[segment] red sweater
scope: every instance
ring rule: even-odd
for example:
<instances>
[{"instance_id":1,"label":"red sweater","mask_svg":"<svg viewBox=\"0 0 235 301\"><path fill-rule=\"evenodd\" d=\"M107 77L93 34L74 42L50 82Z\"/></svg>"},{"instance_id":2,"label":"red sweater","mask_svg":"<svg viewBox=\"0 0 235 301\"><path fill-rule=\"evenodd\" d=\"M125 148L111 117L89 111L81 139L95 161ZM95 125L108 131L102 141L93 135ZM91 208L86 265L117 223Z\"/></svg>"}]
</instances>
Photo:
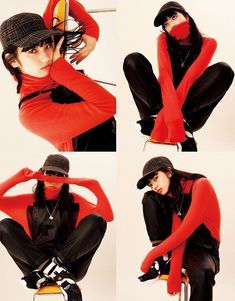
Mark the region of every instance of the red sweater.
<instances>
[{"instance_id":1,"label":"red sweater","mask_svg":"<svg viewBox=\"0 0 235 301\"><path fill-rule=\"evenodd\" d=\"M39 95L23 103L19 112L19 118L24 127L35 134L45 139L55 146L60 151L73 151L72 139L105 121L114 115L116 110L116 104L115 97L97 83L81 73L76 71L71 65L62 58L58 58L52 65L49 75L43 78L38 78L22 74L23 83L20 92L21 99L25 96L33 92L53 88L60 84L80 95L85 100L78 103L64 104L54 103L49 96L50 92Z\"/></svg>"},{"instance_id":2,"label":"red sweater","mask_svg":"<svg viewBox=\"0 0 235 301\"><path fill-rule=\"evenodd\" d=\"M209 64L217 47L217 44L215 40L211 38L203 37L203 42L200 54L185 74L177 89L174 88L170 57L169 58L168 47L166 39L166 34L162 33L158 38L157 53L159 73L159 81L161 88L163 108L157 116L155 124L151 134L151 140L163 143L169 142L172 143L177 143L185 140L185 134L183 116L181 109L186 99L189 90L193 84L202 74Z\"/></svg>"},{"instance_id":3,"label":"red sweater","mask_svg":"<svg viewBox=\"0 0 235 301\"><path fill-rule=\"evenodd\" d=\"M23 103L20 110L19 115L20 120L24 127L33 133L47 140L60 151L73 151L72 137L73 138L91 129L112 117L116 111L116 106L115 97L94 81L81 73L77 72L71 65L62 58L60 58L52 64L49 76L43 78L39 78L22 74L22 86L20 92L20 99L29 94L37 91L55 88L59 83L81 96L84 101L77 103L61 105L53 102L49 96L50 92L39 95ZM94 37L98 39L99 33L99 29L97 24L93 18L87 13L81 4L74 0L69 0L70 8L69 13L84 26L86 34ZM56 5L59 0L50 0L44 14L44 19L47 26L51 27L53 12Z\"/></svg>"},{"instance_id":4,"label":"red sweater","mask_svg":"<svg viewBox=\"0 0 235 301\"><path fill-rule=\"evenodd\" d=\"M98 213L108 222L113 220L113 214L112 209L107 197L104 192L98 181L93 179L81 178L76 178L48 176L43 175L42 172L33 172L29 173L27 168L24 168L16 174L4 182L0 184L0 210L4 212L23 226L27 234L30 235L26 212L28 206L34 204L34 194L25 194L13 196L3 196L7 191L16 185L23 182L33 179L44 181L48 181L60 183L74 184L80 186L84 187L90 190L97 198L97 204L95 205L76 193L72 193L75 203L79 203L79 212L77 221L77 225L85 217L93 213Z\"/></svg>"},{"instance_id":5,"label":"red sweater","mask_svg":"<svg viewBox=\"0 0 235 301\"><path fill-rule=\"evenodd\" d=\"M194 182L192 189L192 200L188 211L182 222L174 212L173 217L173 226L171 235L147 254L141 266L141 270L146 273L156 258L165 254L170 251L172 251L170 276L168 282L168 293L176 292L180 292L181 288L181 273L184 250L186 240L190 237L197 227L204 224L210 232L212 237L219 241L220 241L220 212L218 200L215 192L209 180L205 178L200 178ZM187 193L190 189L190 185L192 185L192 181L187 181L188 185L186 187L184 192Z\"/></svg>"}]
</instances>

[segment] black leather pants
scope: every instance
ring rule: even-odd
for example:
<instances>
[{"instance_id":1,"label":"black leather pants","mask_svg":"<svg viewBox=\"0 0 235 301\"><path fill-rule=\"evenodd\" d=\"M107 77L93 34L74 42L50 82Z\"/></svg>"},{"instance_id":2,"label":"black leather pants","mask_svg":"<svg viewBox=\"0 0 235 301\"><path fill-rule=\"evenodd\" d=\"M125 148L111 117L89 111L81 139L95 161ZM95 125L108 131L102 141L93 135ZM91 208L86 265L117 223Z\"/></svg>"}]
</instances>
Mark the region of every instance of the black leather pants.
<instances>
[{"instance_id":1,"label":"black leather pants","mask_svg":"<svg viewBox=\"0 0 235 301\"><path fill-rule=\"evenodd\" d=\"M66 241L62 244L55 244L53 249L51 244L49 249L45 243L43 246L36 246L31 239L26 233L21 225L15 221L9 218L3 219L0 223L0 240L22 272L26 276L31 274L33 270L37 269L43 262L52 257L57 256L61 259L66 268L72 273L77 281L81 280L85 275L93 257L101 242L106 230L106 223L101 216L93 214L84 218L75 229L68 237Z\"/></svg>"},{"instance_id":2,"label":"black leather pants","mask_svg":"<svg viewBox=\"0 0 235 301\"><path fill-rule=\"evenodd\" d=\"M208 67L192 86L189 91L182 109L184 117L189 124L193 131L199 130L206 122L213 110L223 97L233 81L234 73L230 66L225 63L221 62ZM161 89L157 79L154 74L150 63L141 53L131 53L125 58L123 68L127 80L141 119L147 118L152 115L156 115L162 107L162 102Z\"/></svg>"},{"instance_id":3,"label":"black leather pants","mask_svg":"<svg viewBox=\"0 0 235 301\"><path fill-rule=\"evenodd\" d=\"M186 269L189 276L191 291L190 301L212 301L212 297L213 287L215 283L214 278L215 274L219 272L219 264L218 257L212 255L211 251L201 245L199 246L196 241L194 243L191 239L190 243L187 242L184 257L184 266ZM145 193L142 201L144 217L147 231L151 242L156 241L160 242L170 235L172 222L172 214L170 211L170 207L167 206L167 197L159 198L155 192L150 191Z\"/></svg>"}]
</instances>

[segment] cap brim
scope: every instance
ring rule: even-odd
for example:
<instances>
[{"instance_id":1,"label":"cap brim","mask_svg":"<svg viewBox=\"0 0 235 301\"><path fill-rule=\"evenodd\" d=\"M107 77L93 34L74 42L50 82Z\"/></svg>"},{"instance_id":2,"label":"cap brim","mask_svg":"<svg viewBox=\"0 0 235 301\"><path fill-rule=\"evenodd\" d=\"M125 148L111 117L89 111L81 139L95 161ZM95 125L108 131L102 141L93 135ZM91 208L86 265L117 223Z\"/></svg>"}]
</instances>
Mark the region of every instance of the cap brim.
<instances>
[{"instance_id":1,"label":"cap brim","mask_svg":"<svg viewBox=\"0 0 235 301\"><path fill-rule=\"evenodd\" d=\"M37 44L41 41L53 35L62 35L63 33L62 31L45 29L46 30L42 30L34 32L28 35L28 36L13 43L12 44L18 47L27 48L33 46Z\"/></svg>"},{"instance_id":2,"label":"cap brim","mask_svg":"<svg viewBox=\"0 0 235 301\"><path fill-rule=\"evenodd\" d=\"M64 175L68 176L68 173L62 169L58 167L54 166L44 166L46 167L42 167L41 170L44 171L51 171L58 172Z\"/></svg>"},{"instance_id":3,"label":"cap brim","mask_svg":"<svg viewBox=\"0 0 235 301\"><path fill-rule=\"evenodd\" d=\"M169 7L171 8L167 8L159 13L158 14L155 18L154 21L154 26L157 27L162 25L163 21L164 18L166 13L173 10L173 11L184 12L184 13L186 12L180 9L178 8L180 7Z\"/></svg>"},{"instance_id":4,"label":"cap brim","mask_svg":"<svg viewBox=\"0 0 235 301\"><path fill-rule=\"evenodd\" d=\"M153 170L155 171L152 171L143 176L137 183L137 187L138 189L142 189L148 184L147 182L151 175L154 175L157 170Z\"/></svg>"}]
</instances>

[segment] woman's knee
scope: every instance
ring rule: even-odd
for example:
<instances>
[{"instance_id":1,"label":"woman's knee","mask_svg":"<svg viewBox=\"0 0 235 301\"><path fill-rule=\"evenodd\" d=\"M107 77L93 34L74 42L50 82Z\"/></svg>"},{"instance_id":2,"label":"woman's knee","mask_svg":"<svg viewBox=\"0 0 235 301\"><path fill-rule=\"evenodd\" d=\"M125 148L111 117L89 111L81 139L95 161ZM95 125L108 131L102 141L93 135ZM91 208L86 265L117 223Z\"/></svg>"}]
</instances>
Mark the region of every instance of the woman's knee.
<instances>
[{"instance_id":1,"label":"woman's knee","mask_svg":"<svg viewBox=\"0 0 235 301\"><path fill-rule=\"evenodd\" d=\"M0 221L0 232L2 236L3 232L5 234L12 234L12 233L16 227L21 227L17 222L10 218L6 218Z\"/></svg>"},{"instance_id":2,"label":"woman's knee","mask_svg":"<svg viewBox=\"0 0 235 301\"><path fill-rule=\"evenodd\" d=\"M233 80L234 76L234 72L230 66L226 63L224 62L220 62L216 64L215 65L217 69L217 73L219 77L225 81L226 81L227 85L230 86Z\"/></svg>"},{"instance_id":3,"label":"woman's knee","mask_svg":"<svg viewBox=\"0 0 235 301\"><path fill-rule=\"evenodd\" d=\"M91 214L86 217L87 222L91 224L97 229L98 229L104 234L106 230L107 226L107 222L105 221L101 215L97 214Z\"/></svg>"},{"instance_id":4,"label":"woman's knee","mask_svg":"<svg viewBox=\"0 0 235 301\"><path fill-rule=\"evenodd\" d=\"M146 60L146 59L141 53L135 52L127 55L124 60L123 67L124 71L131 70L129 69L135 70L137 69L139 64L144 60Z\"/></svg>"},{"instance_id":5,"label":"woman's knee","mask_svg":"<svg viewBox=\"0 0 235 301\"><path fill-rule=\"evenodd\" d=\"M142 201L142 205L147 208L148 207L150 208L155 207L159 205L160 205L160 199L157 194L153 191L146 191L144 195Z\"/></svg>"}]
</instances>

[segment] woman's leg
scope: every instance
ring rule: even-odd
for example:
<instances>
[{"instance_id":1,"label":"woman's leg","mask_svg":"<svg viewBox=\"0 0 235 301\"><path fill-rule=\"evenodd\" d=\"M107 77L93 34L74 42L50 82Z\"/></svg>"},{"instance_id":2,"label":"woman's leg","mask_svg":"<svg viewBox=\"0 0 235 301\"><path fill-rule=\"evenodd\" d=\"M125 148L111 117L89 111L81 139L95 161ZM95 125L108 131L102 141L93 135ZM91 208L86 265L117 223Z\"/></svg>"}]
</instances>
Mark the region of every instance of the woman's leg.
<instances>
[{"instance_id":1,"label":"woman's leg","mask_svg":"<svg viewBox=\"0 0 235 301\"><path fill-rule=\"evenodd\" d=\"M83 278L87 271L92 259L102 240L106 230L106 222L100 215L93 214L84 218L70 235L66 241L63 245L59 250L56 255L67 269L72 273L77 281Z\"/></svg>"},{"instance_id":2,"label":"woman's leg","mask_svg":"<svg viewBox=\"0 0 235 301\"><path fill-rule=\"evenodd\" d=\"M170 209L166 204L167 198L160 199L156 193L152 191L149 191L145 193L142 201L144 218L146 226L147 231L149 238L153 245L156 245L166 238L166 237L170 235L171 231L172 221L172 215Z\"/></svg>"},{"instance_id":3,"label":"woman's leg","mask_svg":"<svg viewBox=\"0 0 235 301\"><path fill-rule=\"evenodd\" d=\"M230 66L225 63L220 62L211 66L209 66L193 85L189 91L188 95L182 109L183 114L193 131L199 130L205 123L216 106L220 101L223 97L229 88L233 80L234 73Z\"/></svg>"},{"instance_id":4,"label":"woman's leg","mask_svg":"<svg viewBox=\"0 0 235 301\"><path fill-rule=\"evenodd\" d=\"M35 246L30 238L26 233L21 225L15 221L9 218L7 218L0 221L0 240L1 242L7 250L10 255L21 270L24 275L30 274L33 270L37 269L39 265L43 262L49 258L45 254L36 246Z\"/></svg>"},{"instance_id":5,"label":"woman's leg","mask_svg":"<svg viewBox=\"0 0 235 301\"><path fill-rule=\"evenodd\" d=\"M150 63L142 54L138 53L131 53L125 58L123 66L124 72L130 88L132 94L138 110L141 119L149 117L158 113L162 107L162 102L160 86L153 72L152 67Z\"/></svg>"},{"instance_id":6,"label":"woman's leg","mask_svg":"<svg viewBox=\"0 0 235 301\"><path fill-rule=\"evenodd\" d=\"M191 247L187 247L185 254L185 263L188 276L190 281L191 291L190 301L212 301L213 297L213 287L215 283L214 278L219 269L218 264L207 251L201 247L193 246Z\"/></svg>"}]
</instances>

